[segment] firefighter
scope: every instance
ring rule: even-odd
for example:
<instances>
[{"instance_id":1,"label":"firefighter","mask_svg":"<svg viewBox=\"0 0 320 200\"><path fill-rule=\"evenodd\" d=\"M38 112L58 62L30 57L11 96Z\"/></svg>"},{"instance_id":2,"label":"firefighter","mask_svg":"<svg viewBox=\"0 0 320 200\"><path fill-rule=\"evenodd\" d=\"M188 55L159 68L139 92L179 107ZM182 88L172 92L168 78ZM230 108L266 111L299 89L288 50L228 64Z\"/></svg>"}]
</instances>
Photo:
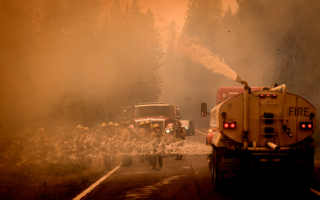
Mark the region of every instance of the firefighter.
<instances>
[{"instance_id":1,"label":"firefighter","mask_svg":"<svg viewBox=\"0 0 320 200\"><path fill-rule=\"evenodd\" d=\"M185 139L186 134L184 129L180 126L182 126L182 124L179 120L177 123L177 126L174 131L175 142L178 143L178 146L182 146ZM175 161L176 160L182 160L182 155L179 153L177 153Z\"/></svg>"},{"instance_id":2,"label":"firefighter","mask_svg":"<svg viewBox=\"0 0 320 200\"><path fill-rule=\"evenodd\" d=\"M162 167L163 165L162 155L159 153L157 151L159 147L161 140L166 136L161 132L160 127L158 124L154 124L153 128L153 132L151 133L150 140L155 142L157 146L155 147L153 151L153 155L151 156L152 164L152 169L155 169L156 167L156 161L158 157L159 166Z\"/></svg>"},{"instance_id":3,"label":"firefighter","mask_svg":"<svg viewBox=\"0 0 320 200\"><path fill-rule=\"evenodd\" d=\"M84 149L83 155L84 159L84 163L87 167L91 167L92 165L92 160L90 156L89 158L88 151L90 148L91 150L91 143L90 145L91 135L89 131L89 129L90 128L86 127L83 129L83 133L81 138L80 139L80 144Z\"/></svg>"},{"instance_id":4,"label":"firefighter","mask_svg":"<svg viewBox=\"0 0 320 200\"><path fill-rule=\"evenodd\" d=\"M101 126L100 131L99 131L97 136L96 137L96 141L102 143L100 142L104 141L108 140L109 136L109 134L108 125L106 123L102 123Z\"/></svg>"},{"instance_id":5,"label":"firefighter","mask_svg":"<svg viewBox=\"0 0 320 200\"><path fill-rule=\"evenodd\" d=\"M115 131L114 127L114 123L113 122L109 122L108 125L108 133L109 137L114 137L114 131Z\"/></svg>"},{"instance_id":6,"label":"firefighter","mask_svg":"<svg viewBox=\"0 0 320 200\"><path fill-rule=\"evenodd\" d=\"M101 131L107 133L107 129L108 125L106 123L102 123L101 126Z\"/></svg>"},{"instance_id":7,"label":"firefighter","mask_svg":"<svg viewBox=\"0 0 320 200\"><path fill-rule=\"evenodd\" d=\"M149 139L151 135L151 134L153 131L153 129L151 129L151 125L150 121L145 121L144 124L144 128L146 129L146 133L145 137ZM145 157L149 164L150 165L152 165L152 156L151 154L147 154Z\"/></svg>"},{"instance_id":8,"label":"firefighter","mask_svg":"<svg viewBox=\"0 0 320 200\"><path fill-rule=\"evenodd\" d=\"M126 124L128 123L123 122L122 125L123 125L123 129L122 130L120 139L123 144L125 145L126 142L130 141L131 135L130 137L129 125ZM122 162L124 166L128 166L131 165L132 161L132 156L128 155L124 155L123 157L122 155ZM132 152L127 152L125 153L129 154Z\"/></svg>"},{"instance_id":9,"label":"firefighter","mask_svg":"<svg viewBox=\"0 0 320 200\"><path fill-rule=\"evenodd\" d=\"M144 122L140 122L139 127L139 131L138 135L139 141L143 143L148 142L146 139L147 131L145 128L145 124ZM145 158L145 155L140 155L140 162L144 162ZM147 153L145 152L139 152L142 153Z\"/></svg>"},{"instance_id":10,"label":"firefighter","mask_svg":"<svg viewBox=\"0 0 320 200\"><path fill-rule=\"evenodd\" d=\"M139 138L141 141L145 140L146 134L147 136L147 131L145 127L145 123L144 122L140 122L139 127Z\"/></svg>"},{"instance_id":11,"label":"firefighter","mask_svg":"<svg viewBox=\"0 0 320 200\"><path fill-rule=\"evenodd\" d=\"M132 122L128 121L126 122L126 126L130 133L130 141L133 141L134 139L138 139L137 134L134 130L134 127L131 125L130 127L130 123Z\"/></svg>"},{"instance_id":12,"label":"firefighter","mask_svg":"<svg viewBox=\"0 0 320 200\"><path fill-rule=\"evenodd\" d=\"M115 123L114 128L114 136L119 137L121 136L121 129L122 129L120 125L117 123Z\"/></svg>"},{"instance_id":13,"label":"firefighter","mask_svg":"<svg viewBox=\"0 0 320 200\"><path fill-rule=\"evenodd\" d=\"M153 129L151 129L151 125L150 121L145 121L144 124L145 124L145 128L147 132L147 134L150 134L146 136L150 137L151 135L151 131L152 133Z\"/></svg>"},{"instance_id":14,"label":"firefighter","mask_svg":"<svg viewBox=\"0 0 320 200\"><path fill-rule=\"evenodd\" d=\"M101 132L100 136L99 136L97 141L99 141L100 139L101 144L99 145L105 144L105 145L107 144L110 137L111 136L110 129L113 129L113 122L109 122L108 124L104 123L101 124ZM111 168L111 158L106 152L107 146L101 146L102 150L104 151L103 154L103 160L105 167L105 169L110 170Z\"/></svg>"},{"instance_id":15,"label":"firefighter","mask_svg":"<svg viewBox=\"0 0 320 200\"><path fill-rule=\"evenodd\" d=\"M84 150L85 151L83 144L86 138L86 133L85 135L84 128L80 125L77 126L76 134L73 140L73 142L76 148L74 154L76 157L79 163L83 165L86 165L85 157L86 157Z\"/></svg>"},{"instance_id":16,"label":"firefighter","mask_svg":"<svg viewBox=\"0 0 320 200\"><path fill-rule=\"evenodd\" d=\"M118 123L109 122L108 125L108 137L109 145L110 145L110 141L114 141L117 140L120 133L119 128L120 130L120 127ZM108 146L107 148L108 150L110 162L111 165L113 166L115 162L115 157L117 150L117 149L112 147L112 146ZM112 145L114 145L114 142L112 142Z\"/></svg>"},{"instance_id":17,"label":"firefighter","mask_svg":"<svg viewBox=\"0 0 320 200\"><path fill-rule=\"evenodd\" d=\"M125 123L124 126L125 127L123 127L121 132L121 136L120 140L124 142L125 142L129 141L131 137L130 134L131 134L129 130L129 125L128 127Z\"/></svg>"}]
</instances>

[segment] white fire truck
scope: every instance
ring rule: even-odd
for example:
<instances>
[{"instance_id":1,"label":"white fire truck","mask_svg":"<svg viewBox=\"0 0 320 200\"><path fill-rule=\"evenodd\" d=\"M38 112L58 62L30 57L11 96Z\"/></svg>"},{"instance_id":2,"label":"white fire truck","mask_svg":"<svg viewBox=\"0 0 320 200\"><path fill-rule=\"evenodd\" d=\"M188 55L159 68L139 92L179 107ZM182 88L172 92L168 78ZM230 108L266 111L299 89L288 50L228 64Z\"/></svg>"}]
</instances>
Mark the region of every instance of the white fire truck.
<instances>
[{"instance_id":1,"label":"white fire truck","mask_svg":"<svg viewBox=\"0 0 320 200\"><path fill-rule=\"evenodd\" d=\"M275 183L273 178L277 176L281 180L299 180L298 183L308 187L312 181L314 168L314 143L312 137L316 129L316 109L311 103L299 96L288 92L285 85L272 88L264 88L264 90L252 91L247 82L242 80L238 76L237 81L244 84L244 93L237 95L218 104L208 114L206 103L201 103L201 116L205 117L210 113L210 125L213 130L215 126L217 130L212 139L212 154L210 162L212 181L217 189L222 185L244 181L254 178L266 181L269 183Z\"/></svg>"}]
</instances>

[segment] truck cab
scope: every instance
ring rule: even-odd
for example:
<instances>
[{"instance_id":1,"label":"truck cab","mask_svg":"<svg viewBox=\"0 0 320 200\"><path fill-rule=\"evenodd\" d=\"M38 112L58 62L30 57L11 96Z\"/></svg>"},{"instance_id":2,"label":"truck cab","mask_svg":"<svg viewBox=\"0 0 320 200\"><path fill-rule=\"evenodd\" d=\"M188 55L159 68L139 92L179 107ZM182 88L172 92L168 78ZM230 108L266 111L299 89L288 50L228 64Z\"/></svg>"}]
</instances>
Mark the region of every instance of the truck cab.
<instances>
[{"instance_id":1,"label":"truck cab","mask_svg":"<svg viewBox=\"0 0 320 200\"><path fill-rule=\"evenodd\" d=\"M159 102L147 102L143 103L140 103L136 105L124 108L124 119L128 119L132 121L132 125L137 133L138 131L140 122L148 121L152 124L157 124L159 125L162 132L164 132L170 123L171 124L176 121L180 118L180 108L179 108L175 105L171 104L167 104Z\"/></svg>"}]
</instances>

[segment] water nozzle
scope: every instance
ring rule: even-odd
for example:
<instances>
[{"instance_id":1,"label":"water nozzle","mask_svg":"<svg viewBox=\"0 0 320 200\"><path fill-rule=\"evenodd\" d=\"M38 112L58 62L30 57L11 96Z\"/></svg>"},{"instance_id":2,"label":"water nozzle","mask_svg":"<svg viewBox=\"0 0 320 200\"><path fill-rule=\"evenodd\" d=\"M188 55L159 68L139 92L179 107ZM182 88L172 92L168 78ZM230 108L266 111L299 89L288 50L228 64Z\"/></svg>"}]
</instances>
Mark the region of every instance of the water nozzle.
<instances>
[{"instance_id":1,"label":"water nozzle","mask_svg":"<svg viewBox=\"0 0 320 200\"><path fill-rule=\"evenodd\" d=\"M237 75L236 80L238 82L245 85L244 86L244 87L248 87L248 82L244 80L241 79L239 75Z\"/></svg>"}]
</instances>

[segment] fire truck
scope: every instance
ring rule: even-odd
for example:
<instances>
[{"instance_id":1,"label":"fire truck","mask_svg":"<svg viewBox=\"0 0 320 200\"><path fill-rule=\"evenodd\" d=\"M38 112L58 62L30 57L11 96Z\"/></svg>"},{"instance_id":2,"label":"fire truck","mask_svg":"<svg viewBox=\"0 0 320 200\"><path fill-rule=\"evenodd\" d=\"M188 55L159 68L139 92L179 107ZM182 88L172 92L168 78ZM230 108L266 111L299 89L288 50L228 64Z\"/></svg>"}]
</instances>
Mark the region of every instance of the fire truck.
<instances>
[{"instance_id":1,"label":"fire truck","mask_svg":"<svg viewBox=\"0 0 320 200\"><path fill-rule=\"evenodd\" d=\"M140 103L136 105L127 107L124 110L124 119L126 120L130 120L135 131L138 131L140 122L143 122L148 121L152 124L159 124L160 126L161 131L164 131L167 127L172 126L173 123L179 119L180 119L180 114L181 116L180 109L177 105L161 103L162 102L143 102L145 103Z\"/></svg>"},{"instance_id":2,"label":"fire truck","mask_svg":"<svg viewBox=\"0 0 320 200\"><path fill-rule=\"evenodd\" d=\"M217 91L216 100L216 105L217 105L228 99L229 99L237 95L245 93L244 92L244 88L242 87L219 87ZM212 145L212 139L217 130L216 127L213 127L209 129L207 133L206 142L207 145ZM253 87L252 86L251 91L256 91L261 90L264 88L262 87Z\"/></svg>"},{"instance_id":3,"label":"fire truck","mask_svg":"<svg viewBox=\"0 0 320 200\"><path fill-rule=\"evenodd\" d=\"M288 92L285 85L254 91L249 86L247 82L243 80L238 76L237 81L244 84L243 93L234 96L221 102L217 105L208 113L206 103L201 103L201 116L205 117L210 114L210 127L217 130L211 139L212 151L209 163L212 177L212 181L216 189L218 189L227 184L235 183L239 181L245 182L254 179L274 184L278 183L274 177L280 178L280 181L284 180L287 182L294 183L298 180L299 185L308 187L313 180L314 162L314 143L312 137L316 129L316 109L311 103L299 96Z\"/></svg>"}]
</instances>

